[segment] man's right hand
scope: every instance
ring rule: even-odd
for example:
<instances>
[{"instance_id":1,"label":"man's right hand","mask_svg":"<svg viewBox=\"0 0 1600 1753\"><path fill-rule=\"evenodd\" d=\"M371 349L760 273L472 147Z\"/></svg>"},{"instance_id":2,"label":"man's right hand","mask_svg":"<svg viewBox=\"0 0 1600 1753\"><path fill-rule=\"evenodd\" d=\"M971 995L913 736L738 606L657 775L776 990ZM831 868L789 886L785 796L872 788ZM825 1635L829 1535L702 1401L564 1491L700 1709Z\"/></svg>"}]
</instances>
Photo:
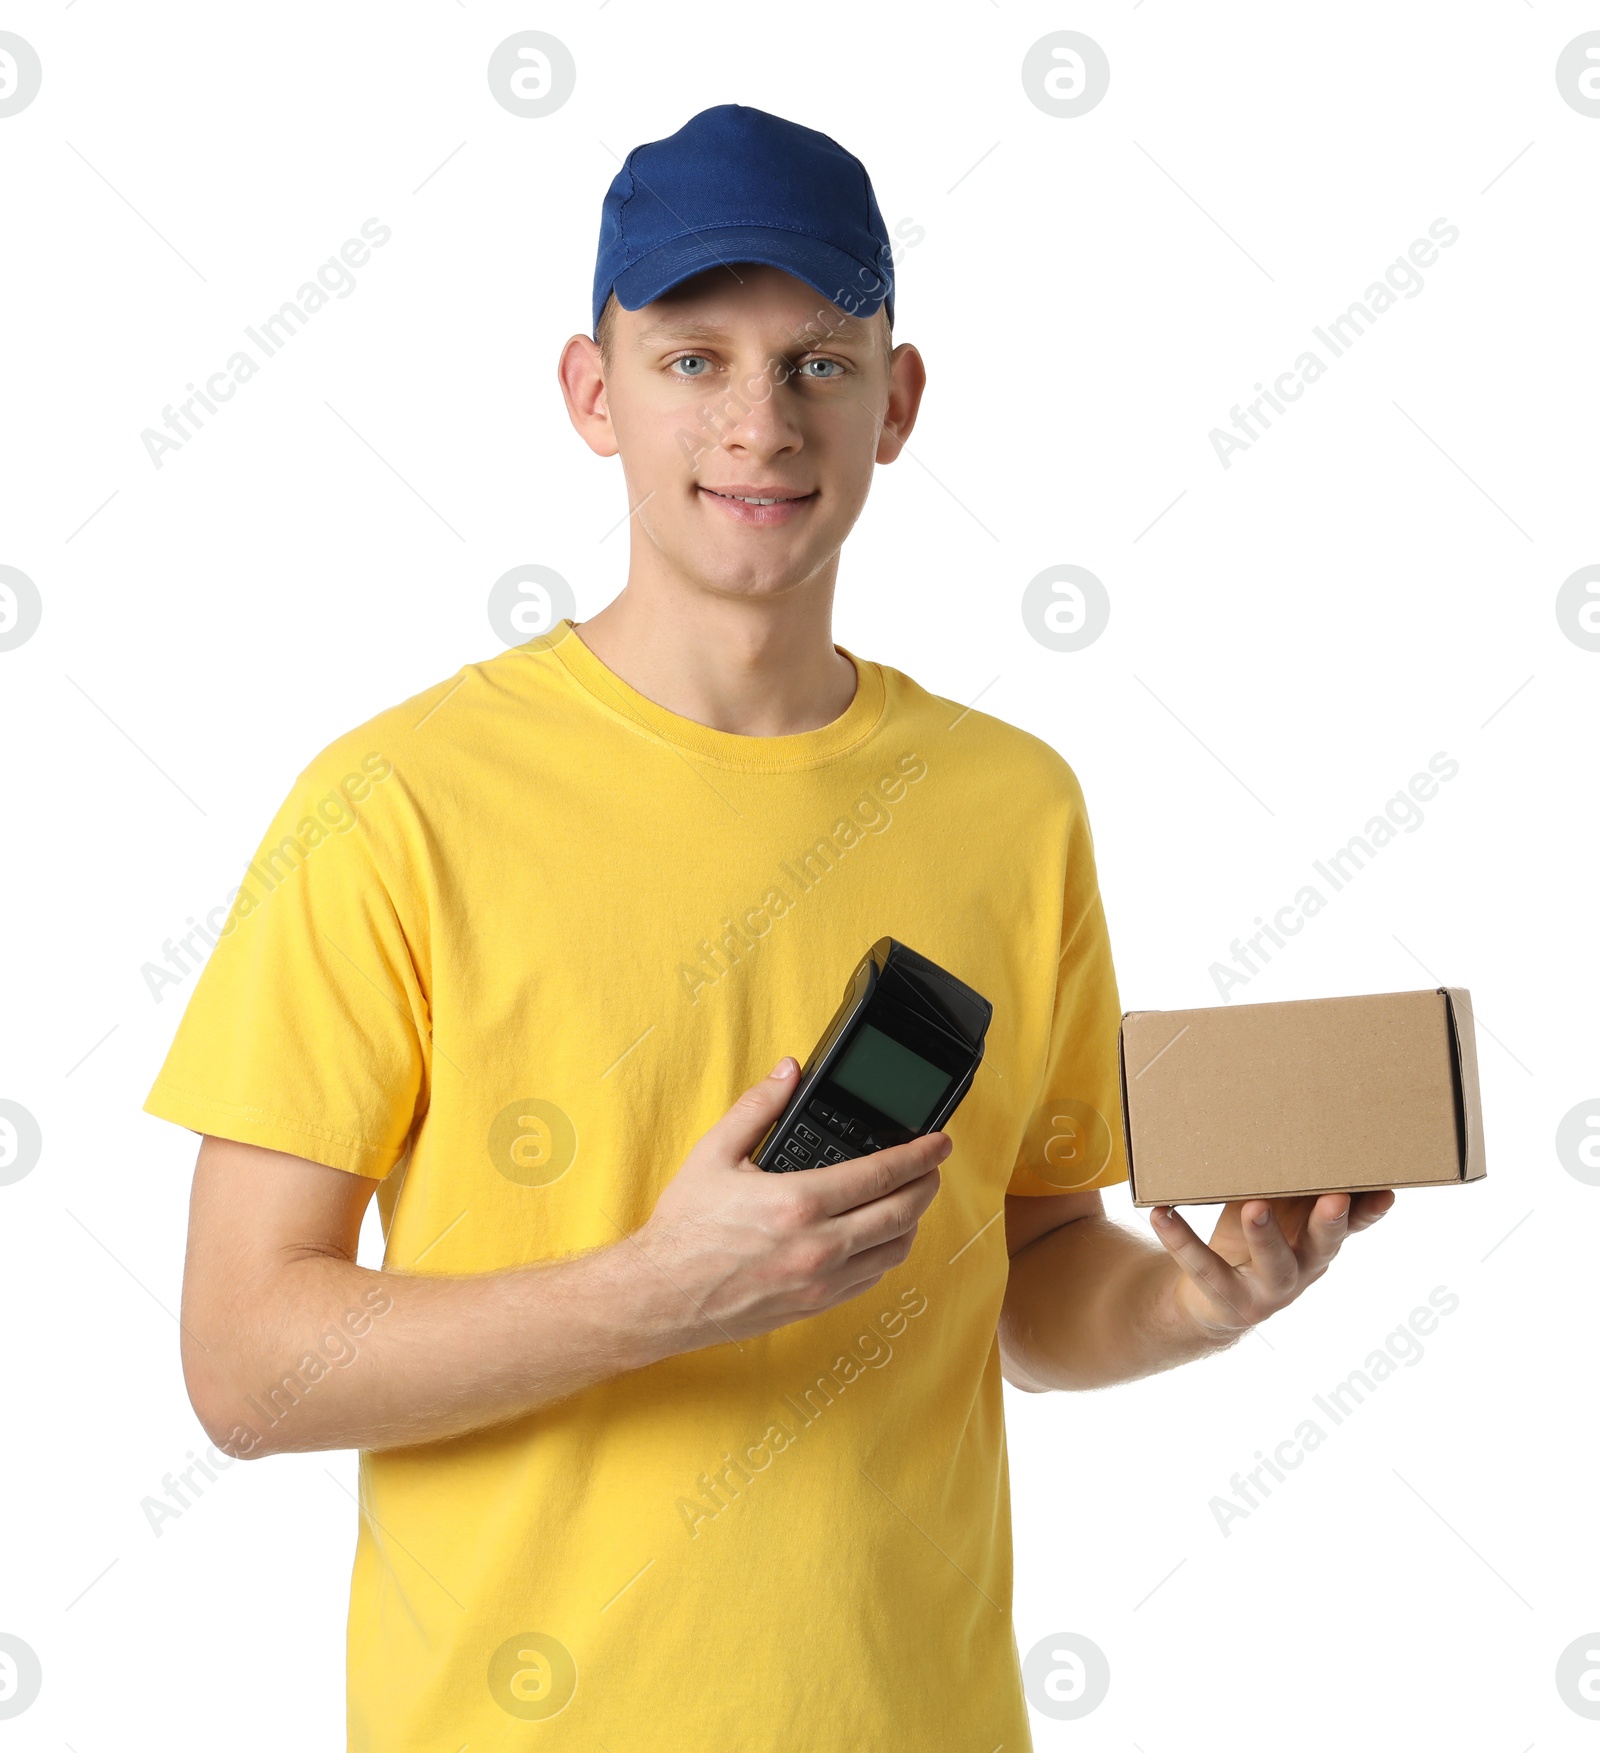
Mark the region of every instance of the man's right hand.
<instances>
[{"instance_id":1,"label":"man's right hand","mask_svg":"<svg viewBox=\"0 0 1600 1753\"><path fill-rule=\"evenodd\" d=\"M938 1168L953 1146L942 1131L834 1165L783 1174L762 1172L749 1157L791 1098L799 1067L787 1056L771 1075L753 1087L696 1143L644 1226L631 1238L660 1274L683 1324L675 1350L690 1350L767 1332L822 1312L863 1293L908 1257L921 1219L940 1187Z\"/></svg>"}]
</instances>

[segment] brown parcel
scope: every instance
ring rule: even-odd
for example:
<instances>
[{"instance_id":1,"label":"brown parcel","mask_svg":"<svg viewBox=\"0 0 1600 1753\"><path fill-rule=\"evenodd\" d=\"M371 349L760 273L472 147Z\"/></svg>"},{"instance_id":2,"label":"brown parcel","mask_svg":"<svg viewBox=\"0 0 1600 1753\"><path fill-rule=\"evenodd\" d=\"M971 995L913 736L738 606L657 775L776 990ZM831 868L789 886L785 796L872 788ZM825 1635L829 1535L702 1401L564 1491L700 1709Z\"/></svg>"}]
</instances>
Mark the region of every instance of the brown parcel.
<instances>
[{"instance_id":1,"label":"brown parcel","mask_svg":"<svg viewBox=\"0 0 1600 1753\"><path fill-rule=\"evenodd\" d=\"M1125 1143L1134 1205L1197 1203L1473 1181L1486 1175L1471 999L1465 988L1441 989L1176 1011L1134 1011L1123 1015L1119 1041Z\"/></svg>"}]
</instances>

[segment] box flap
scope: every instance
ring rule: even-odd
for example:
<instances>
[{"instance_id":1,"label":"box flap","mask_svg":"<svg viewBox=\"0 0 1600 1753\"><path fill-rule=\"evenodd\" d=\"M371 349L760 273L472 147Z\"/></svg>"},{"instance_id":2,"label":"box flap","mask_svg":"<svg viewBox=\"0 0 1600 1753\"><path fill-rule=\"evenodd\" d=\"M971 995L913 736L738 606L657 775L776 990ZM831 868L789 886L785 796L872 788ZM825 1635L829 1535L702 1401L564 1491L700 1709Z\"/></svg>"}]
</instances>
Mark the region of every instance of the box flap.
<instances>
[{"instance_id":1,"label":"box flap","mask_svg":"<svg viewBox=\"0 0 1600 1753\"><path fill-rule=\"evenodd\" d=\"M1462 1181L1469 1181L1486 1177L1486 1154L1482 1123L1481 1095L1476 1052L1474 1019L1470 991L1463 988L1441 988L1450 1016L1461 1096L1461 1143Z\"/></svg>"},{"instance_id":2,"label":"box flap","mask_svg":"<svg viewBox=\"0 0 1600 1753\"><path fill-rule=\"evenodd\" d=\"M1117 1047L1121 1118L1125 1150L1124 1160L1128 1168L1130 1196L1137 1205L1139 1200L1129 1115L1125 1046L1125 1027L1129 1017L1136 1013L1124 1013L1118 1033Z\"/></svg>"}]
</instances>

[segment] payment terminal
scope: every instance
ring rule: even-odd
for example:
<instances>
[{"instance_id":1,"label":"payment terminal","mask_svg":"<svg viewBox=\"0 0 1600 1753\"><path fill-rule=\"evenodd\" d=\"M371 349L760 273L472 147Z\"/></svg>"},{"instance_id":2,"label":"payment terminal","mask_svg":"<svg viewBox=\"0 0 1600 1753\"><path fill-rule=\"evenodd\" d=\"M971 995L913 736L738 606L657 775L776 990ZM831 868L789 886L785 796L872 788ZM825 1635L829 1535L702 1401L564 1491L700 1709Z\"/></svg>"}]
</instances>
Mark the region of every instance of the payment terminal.
<instances>
[{"instance_id":1,"label":"payment terminal","mask_svg":"<svg viewBox=\"0 0 1600 1753\"><path fill-rule=\"evenodd\" d=\"M838 1009L803 1067L795 1094L751 1159L768 1172L788 1172L830 1164L905 1142L943 1127L967 1092L983 1056L985 1035L992 1013L991 1003L943 968L890 937L880 938L865 955L854 971Z\"/></svg>"}]
</instances>

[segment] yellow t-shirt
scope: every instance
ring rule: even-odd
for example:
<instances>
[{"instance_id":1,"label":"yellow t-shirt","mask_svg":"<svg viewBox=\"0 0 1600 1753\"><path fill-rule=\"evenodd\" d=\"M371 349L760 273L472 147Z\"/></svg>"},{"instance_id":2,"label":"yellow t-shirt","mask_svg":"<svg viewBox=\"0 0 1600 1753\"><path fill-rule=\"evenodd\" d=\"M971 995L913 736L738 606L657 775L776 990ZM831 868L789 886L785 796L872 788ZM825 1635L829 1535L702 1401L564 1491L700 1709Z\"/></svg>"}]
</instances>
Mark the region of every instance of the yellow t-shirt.
<instances>
[{"instance_id":1,"label":"yellow t-shirt","mask_svg":"<svg viewBox=\"0 0 1600 1753\"><path fill-rule=\"evenodd\" d=\"M1008 1277L1002 1199L1125 1180L1116 1053L1119 1002L1081 791L1067 763L1042 741L858 657L854 702L825 728L763 739L710 730L655 705L607 669L563 620L549 634L462 672L331 745L301 776L251 865L146 1108L179 1124L377 1178L388 1271L461 1276L603 1247L641 1226L693 1141L786 1053L805 1059L864 950L887 934L942 964L993 1002L985 1062L948 1129L955 1146L908 1261L855 1301L764 1336L668 1359L503 1426L446 1442L366 1454L348 1629L349 1747L357 1753L538 1746L661 1753L838 1753L842 1749L1017 1753L1031 1744L1010 1615L1013 1566L996 1321ZM329 1366L307 1358L280 1394L256 1400L265 1428ZM382 1317L382 1299L334 1342L334 1362Z\"/></svg>"}]
</instances>

